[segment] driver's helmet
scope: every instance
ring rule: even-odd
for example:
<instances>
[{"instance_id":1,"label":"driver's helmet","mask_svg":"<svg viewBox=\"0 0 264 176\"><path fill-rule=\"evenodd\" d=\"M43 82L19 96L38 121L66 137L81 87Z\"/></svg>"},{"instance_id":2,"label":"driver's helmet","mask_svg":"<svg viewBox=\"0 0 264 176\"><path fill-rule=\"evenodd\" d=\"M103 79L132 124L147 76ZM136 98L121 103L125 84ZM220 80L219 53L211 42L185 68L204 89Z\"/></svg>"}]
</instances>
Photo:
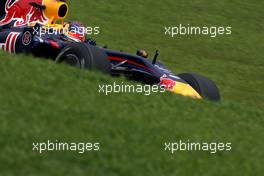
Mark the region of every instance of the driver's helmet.
<instances>
[{"instance_id":1,"label":"driver's helmet","mask_svg":"<svg viewBox=\"0 0 264 176\"><path fill-rule=\"evenodd\" d=\"M148 58L148 53L144 50L138 50L136 54L139 56L146 58Z\"/></svg>"},{"instance_id":2,"label":"driver's helmet","mask_svg":"<svg viewBox=\"0 0 264 176\"><path fill-rule=\"evenodd\" d=\"M80 42L84 42L86 39L85 33L85 29L84 25L79 22L73 22L69 24L69 28L68 37L69 37L74 40Z\"/></svg>"}]
</instances>

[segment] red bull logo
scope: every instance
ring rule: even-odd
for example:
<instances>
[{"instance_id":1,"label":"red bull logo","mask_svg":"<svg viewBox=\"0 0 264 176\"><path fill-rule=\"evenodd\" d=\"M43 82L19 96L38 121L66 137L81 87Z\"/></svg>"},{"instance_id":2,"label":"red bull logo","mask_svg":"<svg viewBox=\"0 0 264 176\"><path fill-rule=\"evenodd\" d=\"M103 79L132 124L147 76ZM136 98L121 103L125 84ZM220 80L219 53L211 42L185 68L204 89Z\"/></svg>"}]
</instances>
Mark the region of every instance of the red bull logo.
<instances>
[{"instance_id":1,"label":"red bull logo","mask_svg":"<svg viewBox=\"0 0 264 176\"><path fill-rule=\"evenodd\" d=\"M21 26L26 25L32 23L38 23L45 24L48 20L43 13L43 11L42 10L32 6L32 5L29 4L33 2L41 5L43 2L43 0L7 0L5 4L5 15L1 21L0 22L0 26L8 24L14 21L14 26Z\"/></svg>"},{"instance_id":2,"label":"red bull logo","mask_svg":"<svg viewBox=\"0 0 264 176\"><path fill-rule=\"evenodd\" d=\"M166 75L165 75L161 77L160 80L160 85L164 87L165 89L169 90L173 90L174 86L176 85L176 81L173 80L169 78L168 79Z\"/></svg>"}]
</instances>

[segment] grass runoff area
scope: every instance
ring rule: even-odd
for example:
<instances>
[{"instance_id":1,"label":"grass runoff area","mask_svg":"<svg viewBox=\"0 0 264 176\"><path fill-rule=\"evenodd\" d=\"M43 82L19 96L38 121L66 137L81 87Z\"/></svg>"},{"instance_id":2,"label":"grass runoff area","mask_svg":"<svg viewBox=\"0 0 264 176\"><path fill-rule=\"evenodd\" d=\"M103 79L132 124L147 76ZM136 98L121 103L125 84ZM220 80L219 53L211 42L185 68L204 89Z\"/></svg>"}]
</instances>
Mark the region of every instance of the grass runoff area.
<instances>
[{"instance_id":1,"label":"grass runoff area","mask_svg":"<svg viewBox=\"0 0 264 176\"><path fill-rule=\"evenodd\" d=\"M139 94L112 94L107 96L98 93L98 85L119 82L131 83L122 78L113 78L94 72L82 71L63 65L57 65L50 61L32 58L28 56L18 56L0 53L0 175L7 176L85 175L90 176L131 176L220 175L263 175L264 152L263 148L264 126L264 96L263 92L264 84L264 33L263 12L264 2L257 0L223 0L219 1L199 0L190 1L172 0L155 1L151 0L118 0L112 1L102 0L70 1L70 20L82 21L85 25L100 26L100 34L95 37L99 44L107 44L109 48L133 53L139 48L145 49L152 54L158 48L161 52L160 59L176 73L187 72L195 72L207 76L216 82L222 94L222 101L218 103L196 100L169 93L146 96ZM219 36L215 38L203 35L170 37L165 35L164 26L177 26L181 24L199 26L232 26L232 34ZM65 142L83 142L100 143L100 151L87 151L81 155L75 151L45 151L41 154L31 148L34 142L47 142L47 140ZM232 143L232 151L219 151L214 154L204 151L178 151L174 153L165 150L164 142L179 142L179 140L198 142L217 142Z\"/></svg>"}]
</instances>

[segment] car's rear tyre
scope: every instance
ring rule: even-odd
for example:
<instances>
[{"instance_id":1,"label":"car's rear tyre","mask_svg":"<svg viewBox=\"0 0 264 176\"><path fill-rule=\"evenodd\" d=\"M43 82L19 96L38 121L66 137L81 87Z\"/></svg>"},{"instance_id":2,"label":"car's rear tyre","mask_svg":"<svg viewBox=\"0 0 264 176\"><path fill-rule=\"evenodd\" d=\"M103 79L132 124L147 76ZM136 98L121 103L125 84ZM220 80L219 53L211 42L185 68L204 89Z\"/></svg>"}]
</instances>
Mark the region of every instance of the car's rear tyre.
<instances>
[{"instance_id":1,"label":"car's rear tyre","mask_svg":"<svg viewBox=\"0 0 264 176\"><path fill-rule=\"evenodd\" d=\"M203 76L197 74L191 73L184 73L177 75L184 80L198 92L203 98L214 101L220 101L220 99L221 99L219 90L213 81Z\"/></svg>"},{"instance_id":2,"label":"car's rear tyre","mask_svg":"<svg viewBox=\"0 0 264 176\"><path fill-rule=\"evenodd\" d=\"M93 70L93 69L98 70L105 73L110 73L111 69L111 65L106 53L99 48L83 43L71 43L62 50L57 57L55 61L58 63L65 63L78 68L82 69L86 69Z\"/></svg>"}]
</instances>

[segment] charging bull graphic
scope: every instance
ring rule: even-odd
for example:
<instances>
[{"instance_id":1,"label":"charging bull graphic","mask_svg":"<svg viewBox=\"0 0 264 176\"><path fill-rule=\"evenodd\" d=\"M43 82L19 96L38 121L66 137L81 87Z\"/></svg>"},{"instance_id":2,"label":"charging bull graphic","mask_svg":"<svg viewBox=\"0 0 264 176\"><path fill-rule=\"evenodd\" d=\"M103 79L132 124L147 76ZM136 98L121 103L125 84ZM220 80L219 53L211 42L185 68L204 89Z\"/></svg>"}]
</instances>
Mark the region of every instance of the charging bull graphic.
<instances>
[{"instance_id":1,"label":"charging bull graphic","mask_svg":"<svg viewBox=\"0 0 264 176\"><path fill-rule=\"evenodd\" d=\"M44 0L0 0L0 11L1 9L0 16L0 26L2 26L14 22L14 26L21 26L36 22L38 23L45 24L48 20L43 13L42 9L33 6L32 3L42 5L43 1Z\"/></svg>"}]
</instances>

